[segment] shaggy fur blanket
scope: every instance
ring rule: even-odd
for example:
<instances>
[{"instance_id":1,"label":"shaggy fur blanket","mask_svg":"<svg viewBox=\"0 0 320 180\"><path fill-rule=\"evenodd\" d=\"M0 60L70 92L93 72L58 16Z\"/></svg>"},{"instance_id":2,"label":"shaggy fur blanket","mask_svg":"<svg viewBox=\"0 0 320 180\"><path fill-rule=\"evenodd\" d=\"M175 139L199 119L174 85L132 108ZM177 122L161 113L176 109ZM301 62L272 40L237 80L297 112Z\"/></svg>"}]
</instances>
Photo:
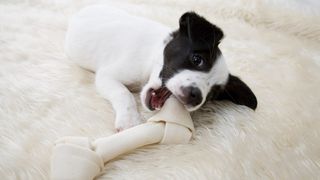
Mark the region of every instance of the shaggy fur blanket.
<instances>
[{"instance_id":1,"label":"shaggy fur blanket","mask_svg":"<svg viewBox=\"0 0 320 180\"><path fill-rule=\"evenodd\" d=\"M226 102L209 103L192 115L196 125L196 138L188 145L154 145L135 150L106 164L105 173L98 179L270 179L316 179L320 177L320 29L320 3L316 0L301 1L297 0L263 0L259 1L249 0L206 0L202 1L192 0L171 1L167 0L134 0L112 1L66 0L2 0L0 4L0 173L1 179L47 179L49 172L49 161L54 141L60 137L70 135L96 137L107 136L115 133L113 111L109 103L96 93L93 74L78 67L66 58L63 48L65 31L70 15L86 5L97 3L106 3L123 9L131 13L150 18L176 28L179 16L187 10L194 10L222 28L226 35L220 47L226 58L230 71L244 80L257 96L259 104L255 112L247 108ZM140 108L145 119L151 115Z\"/></svg>"}]
</instances>

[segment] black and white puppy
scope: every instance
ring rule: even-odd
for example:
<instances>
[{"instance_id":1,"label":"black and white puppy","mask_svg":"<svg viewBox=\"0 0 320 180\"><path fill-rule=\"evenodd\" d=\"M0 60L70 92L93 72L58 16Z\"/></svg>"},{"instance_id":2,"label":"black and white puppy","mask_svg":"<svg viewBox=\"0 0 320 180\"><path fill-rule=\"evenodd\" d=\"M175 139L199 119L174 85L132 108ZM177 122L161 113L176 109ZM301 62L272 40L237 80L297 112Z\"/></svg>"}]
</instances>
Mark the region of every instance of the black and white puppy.
<instances>
[{"instance_id":1,"label":"black and white puppy","mask_svg":"<svg viewBox=\"0 0 320 180\"><path fill-rule=\"evenodd\" d=\"M142 105L149 110L159 110L169 96L174 95L190 111L196 110L209 100L229 100L237 104L248 106L254 110L257 106L256 97L247 85L237 77L230 74L228 70L223 56L218 46L223 37L223 33L220 28L212 24L202 17L193 12L188 12L182 15L179 21L179 29L174 32L169 28L159 23L140 17L133 16L123 11L103 5L95 5L83 9L70 20L65 47L67 55L81 66L92 71L96 72L95 84L98 91L103 97L110 101L116 113L115 126L119 131L141 123L135 100L128 88L142 87L141 98Z\"/></svg>"}]
</instances>

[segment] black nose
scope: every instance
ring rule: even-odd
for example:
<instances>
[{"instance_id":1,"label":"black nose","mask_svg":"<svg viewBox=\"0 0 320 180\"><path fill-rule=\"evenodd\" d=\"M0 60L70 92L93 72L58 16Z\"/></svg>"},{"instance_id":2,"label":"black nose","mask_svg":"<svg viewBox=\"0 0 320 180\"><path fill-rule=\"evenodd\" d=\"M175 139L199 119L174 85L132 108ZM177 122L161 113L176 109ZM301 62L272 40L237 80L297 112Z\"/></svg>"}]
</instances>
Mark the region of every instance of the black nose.
<instances>
[{"instance_id":1,"label":"black nose","mask_svg":"<svg viewBox=\"0 0 320 180\"><path fill-rule=\"evenodd\" d=\"M202 101L202 97L200 89L196 87L190 86L188 87L181 87L181 90L183 94L184 95L178 97L185 103L185 104L194 106L199 105Z\"/></svg>"}]
</instances>

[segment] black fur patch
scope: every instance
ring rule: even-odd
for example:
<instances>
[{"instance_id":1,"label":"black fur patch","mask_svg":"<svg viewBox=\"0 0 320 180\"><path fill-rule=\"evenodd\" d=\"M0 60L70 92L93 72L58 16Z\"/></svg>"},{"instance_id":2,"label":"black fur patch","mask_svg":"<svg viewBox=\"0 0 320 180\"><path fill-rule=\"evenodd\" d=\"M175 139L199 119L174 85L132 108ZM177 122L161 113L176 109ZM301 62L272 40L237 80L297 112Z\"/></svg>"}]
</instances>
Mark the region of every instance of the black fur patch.
<instances>
[{"instance_id":1,"label":"black fur patch","mask_svg":"<svg viewBox=\"0 0 320 180\"><path fill-rule=\"evenodd\" d=\"M179 24L179 29L172 33L172 40L168 42L164 50L164 62L162 70L159 76L164 83L170 78L177 72L184 69L207 72L210 70L221 53L218 47L218 45L223 37L223 33L221 29L212 24L202 17L193 12L187 12L180 17ZM192 63L192 59L194 55L198 55L203 59L203 63L201 66L197 66Z\"/></svg>"},{"instance_id":2,"label":"black fur patch","mask_svg":"<svg viewBox=\"0 0 320 180\"><path fill-rule=\"evenodd\" d=\"M210 96L207 97L207 100L228 100L236 104L243 105L244 105L254 110L256 109L258 103L256 97L249 87L240 79L237 77L230 74L228 80L227 84L224 87L214 86L209 94Z\"/></svg>"},{"instance_id":3,"label":"black fur patch","mask_svg":"<svg viewBox=\"0 0 320 180\"><path fill-rule=\"evenodd\" d=\"M176 73L185 69L205 72L209 72L215 63L217 58L220 56L221 52L218 46L224 35L221 29L207 21L206 19L193 12L187 12L180 17L179 24L179 29L175 31L171 34L172 40L168 42L164 50L164 64L159 76L162 80L163 84ZM210 93L207 95L206 100L228 100L240 105L244 105L252 109L256 109L257 105L257 100L255 95L247 85L237 77L230 74L226 86L214 85L211 89ZM203 58L203 63L201 66L197 66L191 62L195 54Z\"/></svg>"}]
</instances>

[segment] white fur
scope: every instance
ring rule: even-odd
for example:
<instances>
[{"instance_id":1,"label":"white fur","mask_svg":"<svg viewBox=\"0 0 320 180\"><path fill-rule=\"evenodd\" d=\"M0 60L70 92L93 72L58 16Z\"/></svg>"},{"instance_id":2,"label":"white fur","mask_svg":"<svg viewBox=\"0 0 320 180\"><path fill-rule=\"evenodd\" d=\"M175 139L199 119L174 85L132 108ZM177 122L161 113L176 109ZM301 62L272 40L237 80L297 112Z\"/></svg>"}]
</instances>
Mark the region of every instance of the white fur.
<instances>
[{"instance_id":1,"label":"white fur","mask_svg":"<svg viewBox=\"0 0 320 180\"><path fill-rule=\"evenodd\" d=\"M122 130L141 123L141 119L137 109L135 99L126 86L135 86L144 85L152 72L151 70L162 61L162 52L164 48L164 41L170 32L169 28L156 22L145 19L146 18L136 17L125 12L105 5L94 5L86 8L82 10L73 17L69 25L66 40L66 52L69 57L83 67L96 72L96 79L95 83L98 91L103 97L110 101L116 113L116 118L115 125L118 130Z\"/></svg>"},{"instance_id":2,"label":"white fur","mask_svg":"<svg viewBox=\"0 0 320 180\"><path fill-rule=\"evenodd\" d=\"M318 179L320 175L319 137L320 133L319 109L320 95L320 28L319 7L314 5L310 6L303 1L276 0L240 0L236 1L222 0L199 1L195 0L122 0L107 3L135 14L139 14L166 24L173 29L177 27L177 19L186 10L194 9L222 28L227 35L220 45L231 73L239 76L246 82L257 96L259 104L255 112L244 107L225 102L206 105L198 111L192 113L196 128L195 138L189 145L155 145L135 150L106 164L103 175L98 180L116 179L122 180L127 179L138 180L153 179L157 180L170 179L254 179ZM98 94L94 84L94 74L80 68L66 57L63 47L69 17L81 8L97 1L87 0L48 0L44 1L34 0L0 2L0 167L0 177L4 180L41 180L48 179L51 152L54 140L64 136L87 136L93 138L114 134L114 116L111 105ZM147 112L137 103L143 117L147 118L152 114ZM134 98L139 101L136 93Z\"/></svg>"},{"instance_id":3,"label":"white fur","mask_svg":"<svg viewBox=\"0 0 320 180\"><path fill-rule=\"evenodd\" d=\"M163 63L163 48L170 39L170 28L153 21L140 17L136 17L118 9L103 5L94 5L83 9L74 16L70 22L67 32L65 50L69 58L76 62L81 66L97 73L95 83L98 91L103 97L110 101L116 113L116 118L115 125L118 130L122 130L141 123L141 119L137 109L137 105L132 95L126 86L131 86L144 85L141 95L141 103L146 107L145 101L147 92L150 88L157 89L161 86L161 80L159 76ZM194 86L200 89L203 98L201 103L196 106L191 106L185 105L188 110L192 111L197 109L205 102L207 94L213 85L227 83L228 71L222 54L209 72L191 71L185 70L175 74L169 81L168 89L175 95L179 95L181 87Z\"/></svg>"},{"instance_id":4,"label":"white fur","mask_svg":"<svg viewBox=\"0 0 320 180\"><path fill-rule=\"evenodd\" d=\"M229 73L226 65L225 60L221 54L217 59L215 63L209 72L203 72L187 70L184 70L176 74L171 78L170 78L166 84L167 88L175 95L179 98L179 95L183 96L183 93L181 91L181 87L187 87L191 86L198 87L200 90L203 97L202 101L199 105L195 106L185 106L189 111L193 111L201 107L206 100L206 96L209 92L212 86L215 85L225 85L227 81Z\"/></svg>"}]
</instances>

